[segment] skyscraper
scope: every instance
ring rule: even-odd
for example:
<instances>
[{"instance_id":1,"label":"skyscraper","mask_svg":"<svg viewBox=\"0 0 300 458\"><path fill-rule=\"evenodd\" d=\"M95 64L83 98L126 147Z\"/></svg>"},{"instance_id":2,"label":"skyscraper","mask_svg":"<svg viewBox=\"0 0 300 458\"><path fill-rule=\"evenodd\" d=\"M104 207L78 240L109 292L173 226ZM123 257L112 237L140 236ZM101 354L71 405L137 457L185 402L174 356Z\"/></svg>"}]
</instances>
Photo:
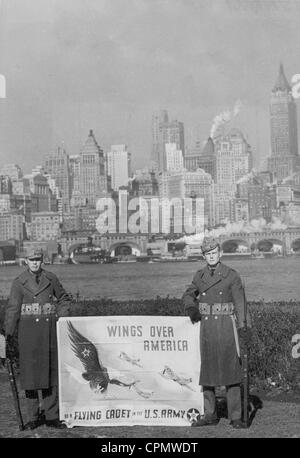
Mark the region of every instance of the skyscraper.
<instances>
[{"instance_id":1,"label":"skyscraper","mask_svg":"<svg viewBox=\"0 0 300 458\"><path fill-rule=\"evenodd\" d=\"M280 64L278 77L272 90L271 96L270 107L271 139L271 156L268 160L268 169L273 173L273 177L279 182L286 177L292 174L296 169L299 164L297 133L297 112L295 102L291 92L291 88L284 73L283 65Z\"/></svg>"},{"instance_id":2,"label":"skyscraper","mask_svg":"<svg viewBox=\"0 0 300 458\"><path fill-rule=\"evenodd\" d=\"M107 152L106 156L107 158L107 173L111 178L111 185L112 189L118 191L120 186L127 186L130 174L131 160L131 155L127 150L127 146L123 144L119 145L111 145L111 151Z\"/></svg>"},{"instance_id":3,"label":"skyscraper","mask_svg":"<svg viewBox=\"0 0 300 458\"><path fill-rule=\"evenodd\" d=\"M184 129L184 123L175 120L168 122L161 122L159 125L159 171L166 171L166 154L165 145L169 143L175 143L178 150L182 150L183 159L185 155Z\"/></svg>"},{"instance_id":4,"label":"skyscraper","mask_svg":"<svg viewBox=\"0 0 300 458\"><path fill-rule=\"evenodd\" d=\"M62 197L63 211L68 212L69 211L71 194L70 170L69 163L69 158L64 148L58 147L55 151L50 153L46 155L44 162L44 168L47 173L55 180L56 185L61 192Z\"/></svg>"},{"instance_id":5,"label":"skyscraper","mask_svg":"<svg viewBox=\"0 0 300 458\"><path fill-rule=\"evenodd\" d=\"M242 133L239 129L234 128L225 136L218 137L215 147L216 155L216 180L219 185L227 186L231 190L231 186L236 184L238 180L239 180L250 172L252 168L252 155L251 148L245 139Z\"/></svg>"},{"instance_id":6,"label":"skyscraper","mask_svg":"<svg viewBox=\"0 0 300 458\"><path fill-rule=\"evenodd\" d=\"M81 196L85 198L89 206L95 206L98 197L106 191L106 180L104 166L104 160L103 151L98 144L94 135L93 130L90 130L89 135L80 153L80 170L79 191Z\"/></svg>"},{"instance_id":7,"label":"skyscraper","mask_svg":"<svg viewBox=\"0 0 300 458\"><path fill-rule=\"evenodd\" d=\"M182 151L177 149L177 147L176 143L168 143L165 145L166 159L166 170L169 171L175 171L182 170L184 165Z\"/></svg>"},{"instance_id":8,"label":"skyscraper","mask_svg":"<svg viewBox=\"0 0 300 458\"><path fill-rule=\"evenodd\" d=\"M152 121L152 144L151 159L154 164L158 167L159 163L160 140L160 124L168 122L168 111L166 110L159 110L154 113L153 112Z\"/></svg>"},{"instance_id":9,"label":"skyscraper","mask_svg":"<svg viewBox=\"0 0 300 458\"><path fill-rule=\"evenodd\" d=\"M202 145L200 141L197 141L194 148L185 156L185 167L190 171L195 171L199 168L204 170L211 175L214 180L216 179L216 158L214 148L214 142L210 136L204 146Z\"/></svg>"}]
</instances>

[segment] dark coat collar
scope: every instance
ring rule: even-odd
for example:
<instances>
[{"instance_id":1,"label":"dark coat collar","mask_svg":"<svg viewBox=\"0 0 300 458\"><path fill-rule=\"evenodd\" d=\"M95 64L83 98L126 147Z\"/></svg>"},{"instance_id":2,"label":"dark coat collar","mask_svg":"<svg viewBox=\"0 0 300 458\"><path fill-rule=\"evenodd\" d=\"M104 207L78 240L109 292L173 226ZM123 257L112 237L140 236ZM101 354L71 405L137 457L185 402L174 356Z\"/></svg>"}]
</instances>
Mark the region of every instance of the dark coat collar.
<instances>
[{"instance_id":1,"label":"dark coat collar","mask_svg":"<svg viewBox=\"0 0 300 458\"><path fill-rule=\"evenodd\" d=\"M201 279L211 287L222 279L227 277L230 271L229 267L220 262L217 267L213 276L210 275L210 270L207 264L203 269L199 271Z\"/></svg>"},{"instance_id":2,"label":"dark coat collar","mask_svg":"<svg viewBox=\"0 0 300 458\"><path fill-rule=\"evenodd\" d=\"M28 270L30 269L26 269L19 277L19 279L25 288L30 290L30 291L36 295L40 293L50 285L51 279L48 274L45 270L41 269L40 279L39 284L36 284L35 280L35 276Z\"/></svg>"}]
</instances>

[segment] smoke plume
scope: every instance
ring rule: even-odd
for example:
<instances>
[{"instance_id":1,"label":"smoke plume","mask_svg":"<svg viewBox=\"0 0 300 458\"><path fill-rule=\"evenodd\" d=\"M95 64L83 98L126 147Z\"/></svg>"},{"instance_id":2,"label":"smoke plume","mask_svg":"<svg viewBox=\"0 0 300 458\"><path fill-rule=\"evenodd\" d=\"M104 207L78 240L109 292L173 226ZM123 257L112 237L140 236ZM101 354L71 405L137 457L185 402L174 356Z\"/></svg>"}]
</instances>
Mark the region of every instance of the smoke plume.
<instances>
[{"instance_id":1,"label":"smoke plume","mask_svg":"<svg viewBox=\"0 0 300 458\"><path fill-rule=\"evenodd\" d=\"M210 137L213 139L216 135L218 129L224 124L228 122L238 115L242 106L242 103L240 99L238 99L235 104L232 111L228 110L225 111L215 116L210 132Z\"/></svg>"},{"instance_id":2,"label":"smoke plume","mask_svg":"<svg viewBox=\"0 0 300 458\"><path fill-rule=\"evenodd\" d=\"M243 221L234 223L227 222L226 226L223 226L213 229L210 231L207 230L201 233L189 236L185 236L176 242L183 241L187 244L201 244L204 237L208 236L217 238L223 235L228 236L232 234L236 234L260 232L269 231L282 230L286 230L288 226L284 223L277 217L273 217L271 222L268 224L264 218L254 219L247 223Z\"/></svg>"}]
</instances>

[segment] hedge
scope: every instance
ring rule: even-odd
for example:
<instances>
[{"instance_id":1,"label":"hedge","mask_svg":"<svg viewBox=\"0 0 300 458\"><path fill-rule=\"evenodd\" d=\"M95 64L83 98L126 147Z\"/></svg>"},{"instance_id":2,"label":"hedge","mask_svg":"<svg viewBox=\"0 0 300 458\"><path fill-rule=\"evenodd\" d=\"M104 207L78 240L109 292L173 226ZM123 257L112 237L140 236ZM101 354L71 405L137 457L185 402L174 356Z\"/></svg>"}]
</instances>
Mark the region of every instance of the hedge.
<instances>
[{"instance_id":1,"label":"hedge","mask_svg":"<svg viewBox=\"0 0 300 458\"><path fill-rule=\"evenodd\" d=\"M280 387L284 389L300 390L300 372L299 367L300 359L292 357L292 337L296 334L300 334L300 302L286 302L249 302L248 305L252 320L252 337L249 352L249 374L252 385L262 388ZM106 298L79 300L73 304L71 316L99 316L122 315L143 315L184 316L182 300L177 298L165 297L157 297L156 299L146 300L116 301ZM0 301L0 330L2 326L6 301Z\"/></svg>"}]
</instances>

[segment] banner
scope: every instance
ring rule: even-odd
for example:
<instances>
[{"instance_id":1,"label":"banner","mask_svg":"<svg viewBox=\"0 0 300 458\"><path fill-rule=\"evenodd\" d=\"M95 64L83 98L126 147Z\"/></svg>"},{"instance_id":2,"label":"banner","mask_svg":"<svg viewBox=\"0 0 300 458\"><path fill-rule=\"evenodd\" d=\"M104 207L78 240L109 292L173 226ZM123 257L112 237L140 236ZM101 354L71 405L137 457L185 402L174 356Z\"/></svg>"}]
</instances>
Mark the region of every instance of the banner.
<instances>
[{"instance_id":1,"label":"banner","mask_svg":"<svg viewBox=\"0 0 300 458\"><path fill-rule=\"evenodd\" d=\"M200 368L200 323L193 325L188 317L150 316L112 316L108 317L84 317L60 318L57 324L59 369L60 418L68 427L79 426L149 425L188 426L203 413L203 395L198 384Z\"/></svg>"}]
</instances>

